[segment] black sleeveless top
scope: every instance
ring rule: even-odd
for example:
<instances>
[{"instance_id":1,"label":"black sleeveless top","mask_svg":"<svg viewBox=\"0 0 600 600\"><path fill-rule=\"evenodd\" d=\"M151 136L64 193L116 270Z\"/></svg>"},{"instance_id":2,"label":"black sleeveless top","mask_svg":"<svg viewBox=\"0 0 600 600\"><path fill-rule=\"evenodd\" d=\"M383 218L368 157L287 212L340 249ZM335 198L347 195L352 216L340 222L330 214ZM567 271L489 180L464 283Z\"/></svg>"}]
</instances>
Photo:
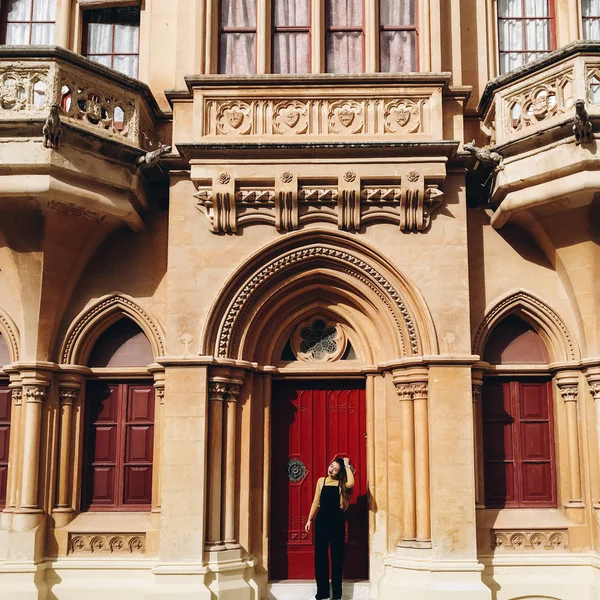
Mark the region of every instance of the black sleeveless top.
<instances>
[{"instance_id":1,"label":"black sleeveless top","mask_svg":"<svg viewBox=\"0 0 600 600\"><path fill-rule=\"evenodd\" d=\"M344 512L340 507L340 490L339 486L327 486L323 484L320 497L320 505L316 520L322 523L327 522L339 522L344 520Z\"/></svg>"}]
</instances>

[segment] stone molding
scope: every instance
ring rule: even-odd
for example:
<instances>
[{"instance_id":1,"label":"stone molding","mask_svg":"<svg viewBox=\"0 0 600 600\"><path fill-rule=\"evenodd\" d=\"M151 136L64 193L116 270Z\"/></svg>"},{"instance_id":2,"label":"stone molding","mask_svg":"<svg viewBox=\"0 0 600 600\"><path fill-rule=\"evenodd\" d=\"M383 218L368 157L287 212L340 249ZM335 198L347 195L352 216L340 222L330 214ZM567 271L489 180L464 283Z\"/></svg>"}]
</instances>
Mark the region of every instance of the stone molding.
<instances>
[{"instance_id":1,"label":"stone molding","mask_svg":"<svg viewBox=\"0 0 600 600\"><path fill-rule=\"evenodd\" d=\"M92 554L103 556L114 554L124 555L128 554L137 555L145 554L146 540L146 533L137 533L133 534L123 533L116 534L112 533L81 533L69 532L67 555Z\"/></svg>"},{"instance_id":2,"label":"stone molding","mask_svg":"<svg viewBox=\"0 0 600 600\"><path fill-rule=\"evenodd\" d=\"M524 552L547 551L569 551L569 540L568 529L554 530L509 530L491 529L491 549L495 552Z\"/></svg>"},{"instance_id":3,"label":"stone molding","mask_svg":"<svg viewBox=\"0 0 600 600\"><path fill-rule=\"evenodd\" d=\"M524 315L530 323L533 319L544 331L546 340L551 346L550 350L554 355L551 359L555 361L575 361L580 358L579 350L570 332L558 314L545 303L523 290L519 290L500 300L490 309L486 313L474 336L472 346L474 355L482 356L487 338L492 330L502 319L511 314Z\"/></svg>"},{"instance_id":4,"label":"stone molding","mask_svg":"<svg viewBox=\"0 0 600 600\"><path fill-rule=\"evenodd\" d=\"M11 361L14 362L19 362L19 343L18 330L15 324L9 316L0 307L0 331L5 338L9 349Z\"/></svg>"},{"instance_id":5,"label":"stone molding","mask_svg":"<svg viewBox=\"0 0 600 600\"><path fill-rule=\"evenodd\" d=\"M229 357L236 348L236 343L232 344L232 339L235 340L236 326L241 314L249 303L255 291L281 271L303 261L318 258L331 260L329 266L363 280L379 293L386 303L393 314L398 310L402 322L408 334L408 344L407 353L413 355L421 354L420 346L415 325L399 293L387 279L373 267L363 260L346 251L324 246L312 246L290 252L263 267L251 277L237 295L231 304L219 329L217 351L219 357ZM399 327L400 335L404 338L402 327ZM348 264L354 268L348 270Z\"/></svg>"},{"instance_id":6,"label":"stone molding","mask_svg":"<svg viewBox=\"0 0 600 600\"><path fill-rule=\"evenodd\" d=\"M262 180L253 187L244 177L241 184L228 173L223 172L213 177L211 185L199 184L195 196L196 206L207 218L211 233L235 234L241 226L262 223L273 225L280 231L294 231L306 223L319 222L335 224L341 231L359 231L363 225L379 222L394 223L402 232L421 232L427 230L431 223L432 215L442 206L444 193L440 190L437 183L426 182L419 172L411 171L406 178L406 184L400 184L400 178L375 185L363 183L354 171L347 171L341 176L338 185L331 185L326 182L301 183L301 173L286 171L279 176L280 184L276 177L267 186Z\"/></svg>"},{"instance_id":7,"label":"stone molding","mask_svg":"<svg viewBox=\"0 0 600 600\"><path fill-rule=\"evenodd\" d=\"M85 345L91 329L118 310L136 322L146 334L153 349L155 357L165 355L164 334L157 320L147 311L140 306L133 298L120 294L115 294L101 298L94 304L80 313L69 329L60 355L63 364L77 364L82 361L81 352L81 347Z\"/></svg>"}]
</instances>

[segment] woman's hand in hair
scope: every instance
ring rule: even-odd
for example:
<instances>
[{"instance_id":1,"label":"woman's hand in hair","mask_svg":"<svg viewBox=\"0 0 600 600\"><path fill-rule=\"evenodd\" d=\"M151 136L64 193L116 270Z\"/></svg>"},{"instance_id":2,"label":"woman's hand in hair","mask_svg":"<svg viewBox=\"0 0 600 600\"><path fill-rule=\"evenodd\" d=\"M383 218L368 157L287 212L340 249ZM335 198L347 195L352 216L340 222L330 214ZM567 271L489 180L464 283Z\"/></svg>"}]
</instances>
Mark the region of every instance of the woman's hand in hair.
<instances>
[{"instance_id":1,"label":"woman's hand in hair","mask_svg":"<svg viewBox=\"0 0 600 600\"><path fill-rule=\"evenodd\" d=\"M348 457L344 457L343 459L345 467L348 468L350 464L350 459Z\"/></svg>"},{"instance_id":2,"label":"woman's hand in hair","mask_svg":"<svg viewBox=\"0 0 600 600\"><path fill-rule=\"evenodd\" d=\"M307 533L310 531L311 524L311 520L309 519L307 519L306 523L304 528Z\"/></svg>"}]
</instances>

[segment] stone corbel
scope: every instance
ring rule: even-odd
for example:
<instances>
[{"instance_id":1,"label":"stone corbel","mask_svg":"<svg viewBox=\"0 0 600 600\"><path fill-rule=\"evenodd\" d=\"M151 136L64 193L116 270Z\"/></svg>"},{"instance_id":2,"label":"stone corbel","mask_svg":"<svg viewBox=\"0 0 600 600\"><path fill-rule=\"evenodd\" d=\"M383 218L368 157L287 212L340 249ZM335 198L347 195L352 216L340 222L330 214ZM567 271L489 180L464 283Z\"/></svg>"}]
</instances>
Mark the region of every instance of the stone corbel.
<instances>
[{"instance_id":1,"label":"stone corbel","mask_svg":"<svg viewBox=\"0 0 600 600\"><path fill-rule=\"evenodd\" d=\"M418 171L412 171L403 179L402 188L402 193L400 205L400 221L399 226L401 231L413 232L422 231L428 228L430 224L432 215L443 204L443 192L434 184L426 185L423 177Z\"/></svg>"},{"instance_id":2,"label":"stone corbel","mask_svg":"<svg viewBox=\"0 0 600 600\"><path fill-rule=\"evenodd\" d=\"M348 169L339 180L338 185L339 189L337 202L338 218L338 229L352 232L360 230L361 220L361 206L360 179L354 171Z\"/></svg>"},{"instance_id":3,"label":"stone corbel","mask_svg":"<svg viewBox=\"0 0 600 600\"><path fill-rule=\"evenodd\" d=\"M567 432L567 440L569 471L569 499L566 504L566 508L582 508L584 505L583 500L581 480L578 422L578 409L577 411L578 397L579 372L560 372L557 374L556 381L561 396L565 404Z\"/></svg>"},{"instance_id":4,"label":"stone corbel","mask_svg":"<svg viewBox=\"0 0 600 600\"><path fill-rule=\"evenodd\" d=\"M428 420L428 374L426 369L418 368L407 370L395 370L392 374L401 405L402 431L403 497L403 536L398 545L404 547L431 548L430 499Z\"/></svg>"},{"instance_id":5,"label":"stone corbel","mask_svg":"<svg viewBox=\"0 0 600 600\"><path fill-rule=\"evenodd\" d=\"M275 225L278 231L282 232L287 231L292 231L298 229L299 223L298 190L298 183L297 179L291 171L284 171L275 179Z\"/></svg>"}]
</instances>

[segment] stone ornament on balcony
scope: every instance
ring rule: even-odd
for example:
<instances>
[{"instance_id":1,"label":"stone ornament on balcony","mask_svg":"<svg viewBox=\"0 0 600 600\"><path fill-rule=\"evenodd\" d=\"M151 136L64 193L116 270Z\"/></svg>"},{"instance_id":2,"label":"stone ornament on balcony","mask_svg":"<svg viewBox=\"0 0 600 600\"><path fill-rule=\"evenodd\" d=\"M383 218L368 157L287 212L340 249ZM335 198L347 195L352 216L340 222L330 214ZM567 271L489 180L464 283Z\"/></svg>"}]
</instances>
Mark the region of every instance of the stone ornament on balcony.
<instances>
[{"instance_id":1,"label":"stone ornament on balcony","mask_svg":"<svg viewBox=\"0 0 600 600\"><path fill-rule=\"evenodd\" d=\"M154 114L159 109L145 85L61 48L24 47L1 47L0 52L0 117L5 121L19 121L25 119L46 119L53 104L60 106L60 118L62 122L84 130L131 146L149 149L148 140L154 140Z\"/></svg>"}]
</instances>

